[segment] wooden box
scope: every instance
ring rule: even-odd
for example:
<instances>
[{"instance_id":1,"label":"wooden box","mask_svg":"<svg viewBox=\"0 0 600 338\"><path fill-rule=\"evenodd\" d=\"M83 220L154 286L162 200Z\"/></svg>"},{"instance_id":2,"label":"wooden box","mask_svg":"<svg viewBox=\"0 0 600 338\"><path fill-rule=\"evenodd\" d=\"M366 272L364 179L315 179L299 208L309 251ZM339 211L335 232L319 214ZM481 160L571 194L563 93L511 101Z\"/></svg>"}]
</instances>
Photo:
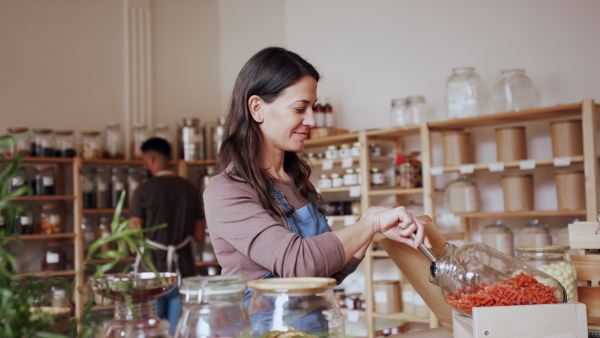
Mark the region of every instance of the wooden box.
<instances>
[{"instance_id":1,"label":"wooden box","mask_svg":"<svg viewBox=\"0 0 600 338\"><path fill-rule=\"evenodd\" d=\"M572 249L600 249L600 232L596 233L600 225L598 222L576 222L569 225L569 239L570 245Z\"/></svg>"},{"instance_id":2,"label":"wooden box","mask_svg":"<svg viewBox=\"0 0 600 338\"><path fill-rule=\"evenodd\" d=\"M565 304L530 305L486 307L473 308L473 319L459 312L453 310L453 329L455 338L478 338L511 337L545 338L550 337L567 337L588 338L588 332L585 304L570 302Z\"/></svg>"}]
</instances>

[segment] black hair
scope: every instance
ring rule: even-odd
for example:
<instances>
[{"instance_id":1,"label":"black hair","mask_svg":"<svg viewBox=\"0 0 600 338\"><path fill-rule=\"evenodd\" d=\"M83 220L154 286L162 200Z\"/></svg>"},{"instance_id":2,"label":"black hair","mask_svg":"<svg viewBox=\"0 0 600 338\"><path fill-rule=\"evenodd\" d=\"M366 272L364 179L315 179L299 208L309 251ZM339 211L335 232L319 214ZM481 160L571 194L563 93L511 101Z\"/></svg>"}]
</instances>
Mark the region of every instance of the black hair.
<instances>
[{"instance_id":1,"label":"black hair","mask_svg":"<svg viewBox=\"0 0 600 338\"><path fill-rule=\"evenodd\" d=\"M169 159L171 155L171 147L169 143L163 138L154 137L147 140L141 145L141 150L143 154L150 151L158 153L164 156Z\"/></svg>"}]
</instances>

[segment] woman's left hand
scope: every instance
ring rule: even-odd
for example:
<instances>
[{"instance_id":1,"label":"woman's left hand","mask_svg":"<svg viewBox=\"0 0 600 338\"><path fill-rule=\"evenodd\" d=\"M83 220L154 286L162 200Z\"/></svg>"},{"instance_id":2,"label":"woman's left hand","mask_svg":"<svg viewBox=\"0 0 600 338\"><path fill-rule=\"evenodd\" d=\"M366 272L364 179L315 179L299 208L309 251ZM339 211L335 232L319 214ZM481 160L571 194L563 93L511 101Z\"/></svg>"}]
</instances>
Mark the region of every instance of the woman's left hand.
<instances>
[{"instance_id":1,"label":"woman's left hand","mask_svg":"<svg viewBox=\"0 0 600 338\"><path fill-rule=\"evenodd\" d=\"M416 249L420 244L424 244L428 248L432 248L429 240L425 235L423 226L426 222L419 220L413 212L401 206L396 208L391 209L383 207L373 207L366 210L361 217L368 217L373 221L377 231L382 233L386 238L407 244ZM415 239L410 238L411 234L415 234Z\"/></svg>"}]
</instances>

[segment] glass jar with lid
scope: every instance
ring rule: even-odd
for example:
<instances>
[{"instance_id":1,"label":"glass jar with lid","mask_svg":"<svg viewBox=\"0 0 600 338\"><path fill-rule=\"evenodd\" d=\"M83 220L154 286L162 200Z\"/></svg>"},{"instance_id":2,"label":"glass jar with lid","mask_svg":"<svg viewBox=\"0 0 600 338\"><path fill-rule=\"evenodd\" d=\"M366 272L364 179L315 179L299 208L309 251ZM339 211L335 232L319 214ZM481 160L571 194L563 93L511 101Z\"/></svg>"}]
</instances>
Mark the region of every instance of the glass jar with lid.
<instances>
[{"instance_id":1,"label":"glass jar with lid","mask_svg":"<svg viewBox=\"0 0 600 338\"><path fill-rule=\"evenodd\" d=\"M326 150L325 153L325 159L332 160L330 159L335 159L339 158L339 151L336 145L329 145Z\"/></svg>"},{"instance_id":2,"label":"glass jar with lid","mask_svg":"<svg viewBox=\"0 0 600 338\"><path fill-rule=\"evenodd\" d=\"M355 142L352 144L351 151L351 156L354 157L359 157L361 153L361 143L359 142Z\"/></svg>"},{"instance_id":3,"label":"glass jar with lid","mask_svg":"<svg viewBox=\"0 0 600 338\"><path fill-rule=\"evenodd\" d=\"M479 189L475 180L464 175L462 177L454 181L450 182L446 188L446 202L449 208L452 213L472 212L476 212L480 210Z\"/></svg>"},{"instance_id":4,"label":"glass jar with lid","mask_svg":"<svg viewBox=\"0 0 600 338\"><path fill-rule=\"evenodd\" d=\"M30 147L29 140L30 136L26 133L30 130L24 127L9 127L8 130L9 135L14 138L15 141L10 148L5 150L5 155L10 157L15 156L20 153L24 153L24 156L30 156Z\"/></svg>"},{"instance_id":5,"label":"glass jar with lid","mask_svg":"<svg viewBox=\"0 0 600 338\"><path fill-rule=\"evenodd\" d=\"M548 226L539 223L537 219L535 219L529 224L522 226L517 235L517 245L520 247L527 247L548 246L552 245L552 241Z\"/></svg>"},{"instance_id":6,"label":"glass jar with lid","mask_svg":"<svg viewBox=\"0 0 600 338\"><path fill-rule=\"evenodd\" d=\"M327 189L332 187L332 181L328 174L322 174L319 179L318 182L318 187L321 189Z\"/></svg>"},{"instance_id":7,"label":"glass jar with lid","mask_svg":"<svg viewBox=\"0 0 600 338\"><path fill-rule=\"evenodd\" d=\"M332 187L334 188L341 187L344 185L343 182L343 178L337 173L332 173L330 176L332 183Z\"/></svg>"},{"instance_id":8,"label":"glass jar with lid","mask_svg":"<svg viewBox=\"0 0 600 338\"><path fill-rule=\"evenodd\" d=\"M513 250L513 233L511 229L508 225L502 224L500 220L498 220L493 224L487 225L482 232L482 243L487 245L512 257L514 255Z\"/></svg>"},{"instance_id":9,"label":"glass jar with lid","mask_svg":"<svg viewBox=\"0 0 600 338\"><path fill-rule=\"evenodd\" d=\"M351 148L350 144L342 144L339 149L338 152L339 159L340 158L348 158L352 157Z\"/></svg>"},{"instance_id":10,"label":"glass jar with lid","mask_svg":"<svg viewBox=\"0 0 600 338\"><path fill-rule=\"evenodd\" d=\"M200 119L196 118L183 118L183 125L181 128L180 141L182 158L186 161L205 160L205 140L204 127L200 123Z\"/></svg>"},{"instance_id":11,"label":"glass jar with lid","mask_svg":"<svg viewBox=\"0 0 600 338\"><path fill-rule=\"evenodd\" d=\"M55 157L56 141L54 133L52 129L39 129L31 136L30 143L30 156L37 157Z\"/></svg>"},{"instance_id":12,"label":"glass jar with lid","mask_svg":"<svg viewBox=\"0 0 600 338\"><path fill-rule=\"evenodd\" d=\"M32 167L34 179L31 183L33 192L33 194L37 196L50 195L56 195L55 171L53 166L45 165L36 165Z\"/></svg>"},{"instance_id":13,"label":"glass jar with lid","mask_svg":"<svg viewBox=\"0 0 600 338\"><path fill-rule=\"evenodd\" d=\"M372 186L379 186L384 185L385 181L384 173L379 169L379 168L375 167L370 169L370 181Z\"/></svg>"},{"instance_id":14,"label":"glass jar with lid","mask_svg":"<svg viewBox=\"0 0 600 338\"><path fill-rule=\"evenodd\" d=\"M15 234L19 235L23 235L32 234L33 232L33 218L31 212L26 212L25 214L19 215L15 217L14 232Z\"/></svg>"},{"instance_id":15,"label":"glass jar with lid","mask_svg":"<svg viewBox=\"0 0 600 338\"><path fill-rule=\"evenodd\" d=\"M37 312L43 312L53 317L53 324L46 329L48 333L52 333L62 335L67 335L70 327L73 307L71 302L69 301L67 289L61 284L55 284L37 292L44 293L31 304L30 311L34 313Z\"/></svg>"},{"instance_id":16,"label":"glass jar with lid","mask_svg":"<svg viewBox=\"0 0 600 338\"><path fill-rule=\"evenodd\" d=\"M6 192L10 193L21 187L26 187L28 184L27 175L27 171L25 167L20 167L12 178L8 187L8 191Z\"/></svg>"},{"instance_id":17,"label":"glass jar with lid","mask_svg":"<svg viewBox=\"0 0 600 338\"><path fill-rule=\"evenodd\" d=\"M101 132L97 131L85 131L81 133L82 135L80 147L80 156L84 159L98 159L102 158L103 152L102 148L103 144L101 134Z\"/></svg>"},{"instance_id":18,"label":"glass jar with lid","mask_svg":"<svg viewBox=\"0 0 600 338\"><path fill-rule=\"evenodd\" d=\"M525 73L525 69L508 69L502 71L498 77L493 89L493 109L495 113L499 113L513 111L517 111L536 108L538 104L538 99L536 90L531 79Z\"/></svg>"},{"instance_id":19,"label":"glass jar with lid","mask_svg":"<svg viewBox=\"0 0 600 338\"><path fill-rule=\"evenodd\" d=\"M118 122L107 122L104 132L104 141L103 154L105 158L114 159L121 159L125 158L125 139L123 130Z\"/></svg>"},{"instance_id":20,"label":"glass jar with lid","mask_svg":"<svg viewBox=\"0 0 600 338\"><path fill-rule=\"evenodd\" d=\"M243 304L245 287L242 277L236 276L203 276L183 278L180 290L182 309L175 330L174 337L179 338L206 337L253 337L252 328Z\"/></svg>"},{"instance_id":21,"label":"glass jar with lid","mask_svg":"<svg viewBox=\"0 0 600 338\"><path fill-rule=\"evenodd\" d=\"M428 121L427 114L428 116L427 107L425 101L425 96L415 95L417 96L411 96L407 97L407 117L408 125L417 125Z\"/></svg>"},{"instance_id":22,"label":"glass jar with lid","mask_svg":"<svg viewBox=\"0 0 600 338\"><path fill-rule=\"evenodd\" d=\"M109 237L111 234L111 226L110 219L104 216L99 218L99 223L97 227L97 231L96 240ZM99 247L98 251L100 252L104 252L108 251L112 249L112 243L109 242L104 244Z\"/></svg>"},{"instance_id":23,"label":"glass jar with lid","mask_svg":"<svg viewBox=\"0 0 600 338\"><path fill-rule=\"evenodd\" d=\"M396 184L399 188L404 189L408 189L417 188L422 186L422 166L421 161L417 159L418 153L410 153L403 155L397 156L396 161Z\"/></svg>"},{"instance_id":24,"label":"glass jar with lid","mask_svg":"<svg viewBox=\"0 0 600 338\"><path fill-rule=\"evenodd\" d=\"M448 118L453 119L472 117L482 115L483 109L485 105L484 89L483 82L473 67L460 67L452 70L452 74L448 79L446 83L446 106Z\"/></svg>"},{"instance_id":25,"label":"glass jar with lid","mask_svg":"<svg viewBox=\"0 0 600 338\"><path fill-rule=\"evenodd\" d=\"M402 127L406 126L410 124L407 114L407 100L404 98L398 98L391 101L390 122L390 127Z\"/></svg>"},{"instance_id":26,"label":"glass jar with lid","mask_svg":"<svg viewBox=\"0 0 600 338\"><path fill-rule=\"evenodd\" d=\"M92 243L95 241L96 237L96 231L93 218L89 216L84 216L82 220L81 229L82 229L84 245L84 249L87 251Z\"/></svg>"},{"instance_id":27,"label":"glass jar with lid","mask_svg":"<svg viewBox=\"0 0 600 338\"><path fill-rule=\"evenodd\" d=\"M150 136L146 123L135 123L133 129L132 134L132 138L131 155L133 159L140 159L142 155L141 146Z\"/></svg>"},{"instance_id":28,"label":"glass jar with lid","mask_svg":"<svg viewBox=\"0 0 600 338\"><path fill-rule=\"evenodd\" d=\"M95 201L97 209L105 209L110 208L109 178L105 167L97 167L95 171L94 181L96 196Z\"/></svg>"},{"instance_id":29,"label":"glass jar with lid","mask_svg":"<svg viewBox=\"0 0 600 338\"><path fill-rule=\"evenodd\" d=\"M381 147L378 143L372 143L368 145L369 149L370 155L371 156L375 157L382 156L382 152Z\"/></svg>"},{"instance_id":30,"label":"glass jar with lid","mask_svg":"<svg viewBox=\"0 0 600 338\"><path fill-rule=\"evenodd\" d=\"M56 204L44 204L40 206L37 216L38 217L34 217L36 224L36 229L38 234L50 234L59 233L63 231L63 227L61 221L61 216Z\"/></svg>"},{"instance_id":31,"label":"glass jar with lid","mask_svg":"<svg viewBox=\"0 0 600 338\"><path fill-rule=\"evenodd\" d=\"M287 335L325 337L343 337L345 333L344 322L339 306L333 291L336 284L335 280L331 278L272 278L252 281L247 282L251 294L247 310L256 338L268 332L275 335L279 332L283 332Z\"/></svg>"},{"instance_id":32,"label":"glass jar with lid","mask_svg":"<svg viewBox=\"0 0 600 338\"><path fill-rule=\"evenodd\" d=\"M131 167L127 169L127 196L128 204L130 207L134 194L135 190L137 189L140 184L142 184L142 178L138 169L139 168Z\"/></svg>"},{"instance_id":33,"label":"glass jar with lid","mask_svg":"<svg viewBox=\"0 0 600 338\"><path fill-rule=\"evenodd\" d=\"M566 290L569 301L577 301L577 284L576 271L573 263L568 253L570 246L530 246L528 247L517 247L517 259L525 263L533 266L539 270L545 272L558 280Z\"/></svg>"},{"instance_id":34,"label":"glass jar with lid","mask_svg":"<svg viewBox=\"0 0 600 338\"><path fill-rule=\"evenodd\" d=\"M95 171L93 167L86 167L88 166L82 168L82 189L83 209L91 209L96 208L96 192L94 188L95 185L94 182Z\"/></svg>"},{"instance_id":35,"label":"glass jar with lid","mask_svg":"<svg viewBox=\"0 0 600 338\"><path fill-rule=\"evenodd\" d=\"M169 128L170 127L166 124L156 124L155 126L154 135L155 137L164 139L165 140L170 144L172 151L172 153L175 153L174 148L175 143L175 139L174 135Z\"/></svg>"},{"instance_id":36,"label":"glass jar with lid","mask_svg":"<svg viewBox=\"0 0 600 338\"><path fill-rule=\"evenodd\" d=\"M60 130L56 132L56 152L54 156L64 158L71 158L77 156L76 148L74 132L71 130Z\"/></svg>"},{"instance_id":37,"label":"glass jar with lid","mask_svg":"<svg viewBox=\"0 0 600 338\"><path fill-rule=\"evenodd\" d=\"M353 186L358 184L358 177L354 169L350 168L349 168L347 169L346 169L344 174L343 177L343 182L345 186Z\"/></svg>"},{"instance_id":38,"label":"glass jar with lid","mask_svg":"<svg viewBox=\"0 0 600 338\"><path fill-rule=\"evenodd\" d=\"M124 168L116 167L111 167L111 178L110 201L110 208L116 208L122 193L126 190L126 172ZM126 204L127 200L123 203ZM125 207L125 205L122 206Z\"/></svg>"},{"instance_id":39,"label":"glass jar with lid","mask_svg":"<svg viewBox=\"0 0 600 338\"><path fill-rule=\"evenodd\" d=\"M64 249L65 243L61 242L49 242L42 261L41 267L42 271L59 271L66 270L66 255Z\"/></svg>"}]
</instances>

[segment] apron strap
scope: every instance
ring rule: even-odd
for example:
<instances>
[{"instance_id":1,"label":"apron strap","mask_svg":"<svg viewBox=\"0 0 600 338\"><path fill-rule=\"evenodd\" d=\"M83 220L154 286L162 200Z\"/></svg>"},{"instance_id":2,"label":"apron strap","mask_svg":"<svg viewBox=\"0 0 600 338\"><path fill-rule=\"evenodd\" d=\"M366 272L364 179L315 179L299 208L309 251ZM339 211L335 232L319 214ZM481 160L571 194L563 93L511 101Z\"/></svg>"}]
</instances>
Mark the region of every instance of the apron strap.
<instances>
[{"instance_id":1,"label":"apron strap","mask_svg":"<svg viewBox=\"0 0 600 338\"><path fill-rule=\"evenodd\" d=\"M160 250L167 251L167 272L173 272L173 263L175 266L175 270L179 275L178 279L180 284L181 276L178 263L179 256L176 251L184 247L192 241L192 237L189 235L186 239L177 245L166 245L153 241L149 239L145 239L145 242ZM135 261L134 266L134 272L138 273L139 265L141 258L140 254L138 254ZM144 249L142 246L141 250L143 253Z\"/></svg>"}]
</instances>

